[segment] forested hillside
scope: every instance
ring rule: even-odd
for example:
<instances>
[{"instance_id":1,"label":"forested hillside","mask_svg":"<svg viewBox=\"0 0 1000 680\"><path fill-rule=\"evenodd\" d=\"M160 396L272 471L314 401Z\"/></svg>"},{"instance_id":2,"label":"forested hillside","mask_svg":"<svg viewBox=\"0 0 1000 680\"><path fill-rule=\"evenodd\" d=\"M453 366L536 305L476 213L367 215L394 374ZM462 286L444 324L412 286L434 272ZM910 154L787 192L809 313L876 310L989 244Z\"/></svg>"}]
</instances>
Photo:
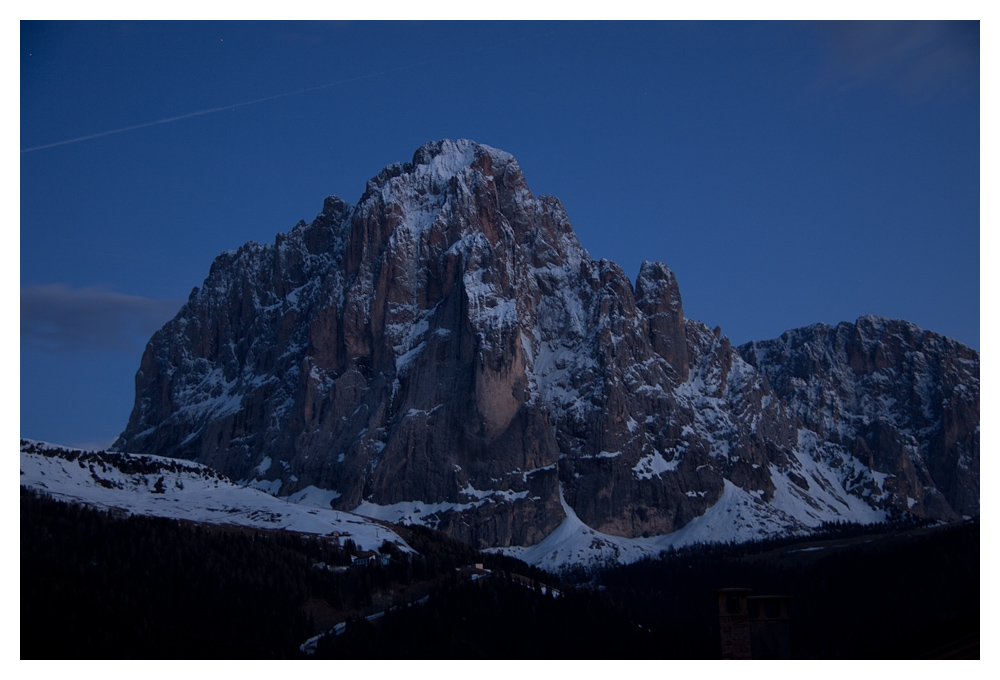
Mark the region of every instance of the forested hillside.
<instances>
[{"instance_id":1,"label":"forested hillside","mask_svg":"<svg viewBox=\"0 0 1000 680\"><path fill-rule=\"evenodd\" d=\"M482 553L432 530L416 527L405 529L407 541L421 554L407 557L387 542L381 550L390 556L389 563L350 567L353 556L365 555L348 539L340 547L330 539L291 533L189 523L166 518L131 516L57 501L22 487L21 494L21 658L290 658L303 656L300 646L311 636L349 621L342 643L332 637L321 644L321 654L365 659L373 649L393 645L378 654L391 657L451 657L449 641L455 642L454 655L515 656L519 653L499 645L504 638L486 638L463 645L452 632L466 627L464 619L448 615L457 601L473 611L487 606L468 594L501 590L507 619L540 611L550 612L545 619L522 622L527 626L549 625L574 630L592 626L612 608L606 601L588 618L576 594L555 600L538 589L544 583L548 592L565 586L541 570L507 556ZM391 611L384 617L390 628L380 641L366 641L355 622L407 604L417 621L411 635L421 646L400 646L391 637L396 615ZM473 583L472 572L490 577Z\"/></svg>"},{"instance_id":2,"label":"forested hillside","mask_svg":"<svg viewBox=\"0 0 1000 680\"><path fill-rule=\"evenodd\" d=\"M947 526L921 526L917 524L845 525L828 527L823 537L807 539L777 539L756 544L717 545L685 550L658 560L647 560L601 572L595 579L619 604L665 640L664 655L691 658L719 658L719 625L717 588L748 588L755 595L789 595L789 649L792 657L809 659L908 658L946 656L961 643L973 644L978 658L980 576L979 521Z\"/></svg>"},{"instance_id":3,"label":"forested hillside","mask_svg":"<svg viewBox=\"0 0 1000 680\"><path fill-rule=\"evenodd\" d=\"M652 658L720 658L718 588L751 588L754 595L790 595L787 653L794 658L907 658L962 655L978 657L979 599L979 521L949 526L831 526L823 537L694 548L604 571L555 576L507 556L479 552L458 541L423 527L396 528L420 555L407 557L386 543L387 563L351 567L352 558L367 555L348 540L338 546L331 538L189 523L165 518L130 516L64 503L21 488L21 658L291 658L304 656L303 642L327 631L307 648L318 658Z\"/></svg>"}]
</instances>

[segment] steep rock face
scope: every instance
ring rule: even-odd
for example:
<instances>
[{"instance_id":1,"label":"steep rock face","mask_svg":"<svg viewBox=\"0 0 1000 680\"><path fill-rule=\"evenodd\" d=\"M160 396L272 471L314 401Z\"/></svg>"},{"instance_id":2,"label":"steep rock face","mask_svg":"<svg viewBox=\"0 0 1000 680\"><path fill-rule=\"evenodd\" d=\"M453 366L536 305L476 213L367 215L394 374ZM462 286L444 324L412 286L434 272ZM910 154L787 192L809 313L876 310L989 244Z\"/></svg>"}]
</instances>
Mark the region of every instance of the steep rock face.
<instances>
[{"instance_id":1,"label":"steep rock face","mask_svg":"<svg viewBox=\"0 0 1000 680\"><path fill-rule=\"evenodd\" d=\"M204 284L149 343L136 376L136 404L116 449L193 459L272 492L288 494L312 487L330 491L333 508L433 526L479 546L533 545L549 534L571 513L601 533L629 537L670 533L702 515L722 497L728 481L787 526L810 526L832 518L878 519L884 503L868 492L879 482L860 448L850 462L860 480L849 494L839 471L829 466L825 440L807 427L794 404L773 397L766 378L718 332L686 319L673 273L664 264L644 262L633 286L617 264L592 260L580 245L558 199L533 195L512 155L462 139L421 146L410 163L390 165L371 180L356 206L332 196L312 224L301 222L270 245L251 243L217 258Z\"/></svg>"},{"instance_id":2,"label":"steep rock face","mask_svg":"<svg viewBox=\"0 0 1000 680\"><path fill-rule=\"evenodd\" d=\"M904 321L865 316L852 323L841 323L835 327L819 324L784 333L780 339L750 343L738 348L745 359L767 377L770 387L806 425L825 442L834 460L848 453L884 478L882 490L886 507L920 516L951 519L979 515L979 355L967 346Z\"/></svg>"}]
</instances>

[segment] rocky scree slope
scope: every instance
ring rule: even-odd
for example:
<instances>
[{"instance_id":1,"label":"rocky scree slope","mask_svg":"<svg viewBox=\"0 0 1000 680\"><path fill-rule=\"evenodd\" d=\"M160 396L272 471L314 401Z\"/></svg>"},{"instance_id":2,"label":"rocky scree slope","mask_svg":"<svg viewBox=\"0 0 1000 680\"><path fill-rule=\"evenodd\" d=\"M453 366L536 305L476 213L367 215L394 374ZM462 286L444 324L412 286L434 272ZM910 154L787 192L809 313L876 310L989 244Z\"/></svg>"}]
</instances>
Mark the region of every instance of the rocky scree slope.
<instances>
[{"instance_id":1,"label":"rocky scree slope","mask_svg":"<svg viewBox=\"0 0 1000 680\"><path fill-rule=\"evenodd\" d=\"M737 352L720 332L685 318L675 275L662 263L644 262L634 284L613 262L593 260L581 246L558 199L533 195L512 155L468 140L444 140L418 148L411 162L388 166L372 179L356 205L328 197L321 214L265 246L251 242L216 259L204 284L149 342L136 377L136 404L116 449L193 459L282 496L314 487L329 491L333 508L435 527L479 547L535 545L571 517L600 533L629 538L670 534L707 512L729 487L739 489L748 513L731 519L733 536L750 538L767 531L801 530L832 519L879 520L892 510L950 516L939 504L899 500L909 487L886 483L905 470L878 468L882 459L828 438L796 404L773 393L757 354ZM926 464L928 475L951 467L947 461ZM936 485L951 506L952 485Z\"/></svg>"}]
</instances>

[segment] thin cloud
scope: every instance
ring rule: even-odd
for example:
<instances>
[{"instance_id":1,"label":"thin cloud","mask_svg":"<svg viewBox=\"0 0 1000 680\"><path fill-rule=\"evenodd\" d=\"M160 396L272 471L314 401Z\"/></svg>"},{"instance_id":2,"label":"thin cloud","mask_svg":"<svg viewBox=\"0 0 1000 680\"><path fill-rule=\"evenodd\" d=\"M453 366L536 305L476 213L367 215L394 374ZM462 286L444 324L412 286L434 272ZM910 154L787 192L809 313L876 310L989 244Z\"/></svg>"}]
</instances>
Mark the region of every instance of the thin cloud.
<instances>
[{"instance_id":1,"label":"thin cloud","mask_svg":"<svg viewBox=\"0 0 1000 680\"><path fill-rule=\"evenodd\" d=\"M182 302L169 300L154 300L94 287L74 289L62 284L22 287L20 301L22 345L38 350L51 351L93 350L134 351L141 348L153 333L178 312Z\"/></svg>"},{"instance_id":2,"label":"thin cloud","mask_svg":"<svg viewBox=\"0 0 1000 680\"><path fill-rule=\"evenodd\" d=\"M955 21L833 21L818 23L829 39L830 50L821 84L846 89L865 83L882 83L903 94L924 98L959 88L978 86L979 66L979 23Z\"/></svg>"}]
</instances>

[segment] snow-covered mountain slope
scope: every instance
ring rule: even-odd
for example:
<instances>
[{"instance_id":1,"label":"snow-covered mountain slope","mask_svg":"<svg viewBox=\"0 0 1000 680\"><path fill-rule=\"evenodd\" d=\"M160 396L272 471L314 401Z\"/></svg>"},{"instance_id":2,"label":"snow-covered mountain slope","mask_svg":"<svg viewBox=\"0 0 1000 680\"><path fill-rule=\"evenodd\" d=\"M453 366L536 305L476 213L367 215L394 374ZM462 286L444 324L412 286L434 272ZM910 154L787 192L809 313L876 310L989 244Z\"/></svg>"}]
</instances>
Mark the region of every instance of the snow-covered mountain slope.
<instances>
[{"instance_id":1,"label":"snow-covered mountain slope","mask_svg":"<svg viewBox=\"0 0 1000 680\"><path fill-rule=\"evenodd\" d=\"M519 546L494 549L545 569L557 572L573 566L596 566L631 563L646 557L654 557L668 549L700 544L745 542L780 536L807 535L825 521L845 521L845 514L839 511L822 511L794 485L782 484L770 503L763 503L758 495L748 493L724 479L725 488L719 500L704 514L696 518L679 530L665 535L629 538L599 532L585 525L561 496L567 517L559 527L538 544L528 547ZM847 494L839 494L834 502L846 504L853 511L848 520L862 523L871 523L886 520L886 514Z\"/></svg>"},{"instance_id":2,"label":"snow-covered mountain slope","mask_svg":"<svg viewBox=\"0 0 1000 680\"><path fill-rule=\"evenodd\" d=\"M390 530L363 517L326 508L280 499L259 490L238 485L211 468L192 462L156 456L70 449L39 441L21 440L20 469L20 484L46 493L57 499L137 514L201 522L324 535L345 535L362 549L378 549L385 540L396 543L404 551L411 550L399 536Z\"/></svg>"},{"instance_id":3,"label":"snow-covered mountain slope","mask_svg":"<svg viewBox=\"0 0 1000 680\"><path fill-rule=\"evenodd\" d=\"M530 548L570 531L573 516L596 533L628 540L708 531L706 518L728 503L733 488L746 496L751 519L721 530L726 535L753 536L763 523L794 531L828 520L871 521L891 513L950 519L978 507L978 353L925 335L924 349L913 350L894 332L851 339L849 352L799 349L798 340L735 349L719 329L685 318L677 279L665 264L645 261L633 281L613 262L592 259L580 244L558 199L532 193L513 155L469 140L444 140L423 145L410 162L391 164L370 180L356 205L330 196L320 215L265 244L249 243L216 259L204 283L148 344L136 377L135 406L116 449L195 460L244 483L285 496L304 494L340 510L429 525L478 547ZM798 373L815 369L820 383ZM850 427L828 427L831 418Z\"/></svg>"}]
</instances>

